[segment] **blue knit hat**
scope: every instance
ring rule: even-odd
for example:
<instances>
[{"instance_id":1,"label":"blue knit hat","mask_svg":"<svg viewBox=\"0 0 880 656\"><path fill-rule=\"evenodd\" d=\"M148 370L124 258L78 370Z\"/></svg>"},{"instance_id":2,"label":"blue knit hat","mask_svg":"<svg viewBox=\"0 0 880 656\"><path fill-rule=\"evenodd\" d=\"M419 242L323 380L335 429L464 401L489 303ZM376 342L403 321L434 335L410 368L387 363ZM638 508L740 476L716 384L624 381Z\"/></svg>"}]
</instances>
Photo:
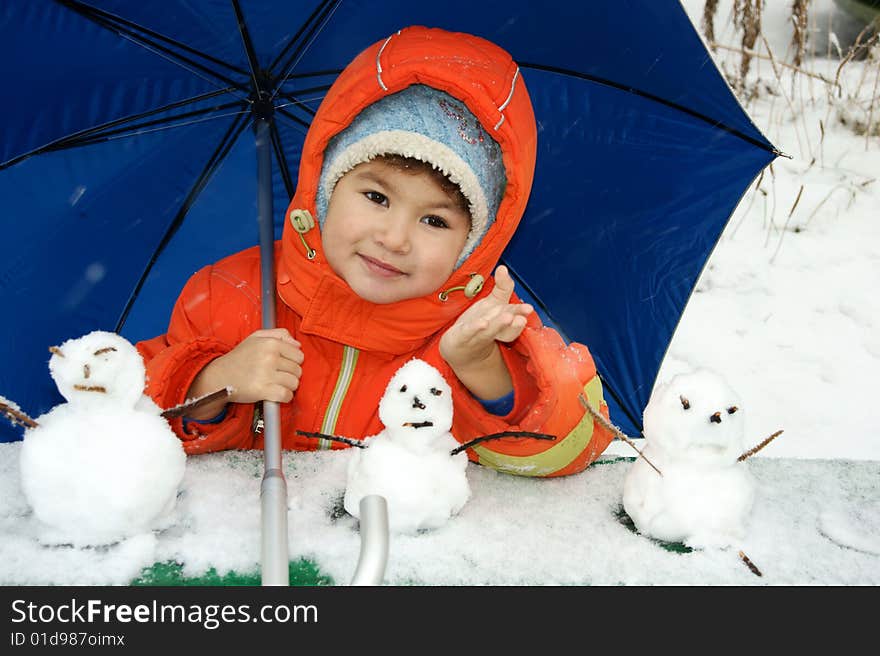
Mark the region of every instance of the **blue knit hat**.
<instances>
[{"instance_id":1,"label":"blue knit hat","mask_svg":"<svg viewBox=\"0 0 880 656\"><path fill-rule=\"evenodd\" d=\"M462 102L439 90L423 85L414 85L379 100L363 109L348 127L331 139L325 151L316 200L318 220L322 228L326 216L330 195L341 177L356 166L381 155L392 154L414 158L431 164L460 188L469 205L471 217L471 230L457 262L456 268L471 254L495 219L506 185L506 179L500 146L483 128L479 121Z\"/></svg>"}]
</instances>

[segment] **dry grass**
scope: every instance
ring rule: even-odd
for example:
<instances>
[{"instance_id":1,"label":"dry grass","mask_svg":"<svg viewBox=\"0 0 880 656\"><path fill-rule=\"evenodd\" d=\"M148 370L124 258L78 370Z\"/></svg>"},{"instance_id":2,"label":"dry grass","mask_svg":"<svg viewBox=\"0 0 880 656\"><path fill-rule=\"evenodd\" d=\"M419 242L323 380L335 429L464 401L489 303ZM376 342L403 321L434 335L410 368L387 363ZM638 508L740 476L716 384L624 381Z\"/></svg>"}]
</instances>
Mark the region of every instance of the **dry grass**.
<instances>
[{"instance_id":1,"label":"dry grass","mask_svg":"<svg viewBox=\"0 0 880 656\"><path fill-rule=\"evenodd\" d=\"M719 0L705 0L700 27L720 69L745 109L761 99L761 113L769 119L768 133L786 134L786 143L778 145L792 149L793 162L803 182L794 190L789 184L779 185L773 163L756 179L745 208L729 235L735 235L755 204L763 205L763 228L766 236L765 247L772 250L770 261L776 260L786 234L809 230L811 222L819 213L845 212L877 182L877 177L846 170L840 163L838 149L828 147L836 161L826 161L826 131L832 126L843 125L855 135L864 136L865 151L880 147L880 19L864 28L851 44L842 47L831 25L832 13L816 19L811 0L789 0L792 36L784 52L775 52L762 33L762 20L769 7L779 12L780 7L761 0L733 0L729 16L719 16ZM822 187L829 171L838 176L837 185ZM820 180L818 189L810 181Z\"/></svg>"},{"instance_id":2,"label":"dry grass","mask_svg":"<svg viewBox=\"0 0 880 656\"><path fill-rule=\"evenodd\" d=\"M729 27L720 36L716 29L719 0L705 0L701 25L703 33L731 87L745 106L758 97L772 95L781 97L785 103L784 111L790 117L799 115L798 106L817 100L817 93L828 106L828 112L821 126L801 126L798 130L798 146L802 152L809 152L812 159L818 159L825 126L836 120L866 138L866 148L871 146L871 137L880 136L880 109L876 109L880 96L880 23L866 26L853 43L843 51L830 25L817 26L810 13L810 0L791 0L790 8L793 33L788 49L783 53L774 53L762 33L762 17L766 5L764 0L733 0L731 15L720 23ZM811 58L810 37L823 31L827 35L828 49L824 60L837 58L837 66L833 76L816 68ZM855 82L845 74L853 61L866 62ZM756 63L769 62L771 75L756 67ZM807 78L812 87L804 88L800 78Z\"/></svg>"}]
</instances>

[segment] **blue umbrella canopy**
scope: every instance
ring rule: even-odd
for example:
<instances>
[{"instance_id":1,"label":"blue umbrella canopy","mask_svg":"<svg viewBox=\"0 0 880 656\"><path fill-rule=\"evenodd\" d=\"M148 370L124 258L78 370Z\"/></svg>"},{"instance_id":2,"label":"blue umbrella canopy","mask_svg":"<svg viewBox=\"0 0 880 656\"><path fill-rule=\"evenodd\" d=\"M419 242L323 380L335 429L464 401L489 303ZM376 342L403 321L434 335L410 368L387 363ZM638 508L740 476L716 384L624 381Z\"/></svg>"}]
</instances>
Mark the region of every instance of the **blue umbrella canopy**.
<instances>
[{"instance_id":1,"label":"blue umbrella canopy","mask_svg":"<svg viewBox=\"0 0 880 656\"><path fill-rule=\"evenodd\" d=\"M581 3L528 1L415 3L410 0L167 0L158 4L127 0L5 2L0 12L0 64L5 82L0 95L0 207L4 236L0 250L0 293L6 338L0 342L0 392L35 417L61 401L47 370L48 347L96 329L115 330L134 342L165 331L173 302L188 277L201 266L258 242L255 112L270 116L273 156L274 235L280 239L283 212L294 190L301 145L311 118L337 73L362 49L406 25L419 24L476 34L505 47L519 64L534 105L539 133L537 172L526 216L503 258L518 280L518 290L563 337L589 345L606 388L612 420L631 436L641 433L641 416L668 345L698 277L735 206L756 175L778 155L733 96L678 1L599 0ZM20 439L20 429L0 424L0 441Z\"/></svg>"}]
</instances>

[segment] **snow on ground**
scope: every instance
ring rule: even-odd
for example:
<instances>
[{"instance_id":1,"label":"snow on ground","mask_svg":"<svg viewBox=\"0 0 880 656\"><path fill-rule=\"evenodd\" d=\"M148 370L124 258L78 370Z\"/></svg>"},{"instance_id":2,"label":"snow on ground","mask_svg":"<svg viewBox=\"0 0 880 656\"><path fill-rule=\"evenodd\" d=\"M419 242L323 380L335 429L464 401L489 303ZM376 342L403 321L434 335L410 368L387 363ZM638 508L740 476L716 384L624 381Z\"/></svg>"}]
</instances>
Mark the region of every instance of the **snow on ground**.
<instances>
[{"instance_id":1,"label":"snow on ground","mask_svg":"<svg viewBox=\"0 0 880 656\"><path fill-rule=\"evenodd\" d=\"M880 136L867 137L853 126L876 117L877 61L851 61L840 70L840 84L831 95L828 81L837 78L839 59L824 57L837 41L845 49L858 31L841 19L832 0L811 2L815 55L796 72L761 59L753 61L749 82L758 92L746 108L763 133L790 158L779 158L746 193L710 259L673 340L657 382L694 367L709 367L721 372L742 399L747 442L754 444L781 428L785 432L747 463L756 479L756 503L740 548L764 574L754 576L738 557L737 548L676 553L630 530L619 518L623 481L632 461L617 460L593 466L581 475L551 480L522 479L473 466L467 468L472 497L457 517L433 532L393 538L385 581L396 584L629 584L760 585L819 584L880 584L880 437L872 416L880 354L880 296L876 292L880 259ZM219 573L256 571L259 566L259 484L262 471L261 453L230 452L189 458L173 522L166 530L129 539L110 547L83 549L40 544L40 531L21 492L18 465L21 443L0 444L0 584L127 584L153 562L180 561L187 576L198 576L213 567ZM290 556L309 558L337 583L346 584L354 572L360 546L356 519L339 513L350 452L284 454L290 501ZM764 33L775 56L781 60L791 39L790 2L774 2L764 9ZM719 42L736 45L736 34L726 24L732 0L720 1L716 29ZM702 13L703 0L682 2L697 23ZM737 53L718 51L719 62L729 68L738 65ZM626 444L615 443L606 454L634 455ZM834 25L835 38L825 38L828 24Z\"/></svg>"},{"instance_id":2,"label":"snow on ground","mask_svg":"<svg viewBox=\"0 0 880 656\"><path fill-rule=\"evenodd\" d=\"M469 465L468 476L473 495L458 515L440 528L415 535L391 535L385 583L397 585L880 585L880 510L875 491L880 464L867 461L808 460L756 458L749 465L757 481L757 497L745 537L737 547L678 553L632 531L619 519L622 485L631 463L625 460L595 465L579 476L539 480L507 475ZM190 458L172 526L158 533L138 536L109 547L86 549L38 544L39 529L18 491L17 454L21 443L0 444L0 582L4 585L126 585L154 562L181 561L184 576L198 577L213 567L221 576L230 571L258 573L260 555L259 494L262 465L260 452L224 452ZM289 555L292 561L307 557L339 586L350 583L361 549L357 521L345 513L335 519L345 488L347 463L354 450L335 452L298 452L284 456L289 495ZM754 576L737 555L741 549L763 574Z\"/></svg>"}]
</instances>

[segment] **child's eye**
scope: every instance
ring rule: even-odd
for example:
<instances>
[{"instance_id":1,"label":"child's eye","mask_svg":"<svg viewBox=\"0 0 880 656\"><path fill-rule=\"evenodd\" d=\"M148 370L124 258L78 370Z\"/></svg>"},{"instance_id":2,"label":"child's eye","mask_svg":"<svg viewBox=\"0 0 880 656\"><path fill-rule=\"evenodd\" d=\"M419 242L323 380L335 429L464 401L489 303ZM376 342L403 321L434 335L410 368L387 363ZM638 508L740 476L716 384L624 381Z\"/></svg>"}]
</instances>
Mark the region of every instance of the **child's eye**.
<instances>
[{"instance_id":1,"label":"child's eye","mask_svg":"<svg viewBox=\"0 0 880 656\"><path fill-rule=\"evenodd\" d=\"M375 191L368 191L363 193L370 201L380 205L387 206L388 200L385 195Z\"/></svg>"},{"instance_id":2,"label":"child's eye","mask_svg":"<svg viewBox=\"0 0 880 656\"><path fill-rule=\"evenodd\" d=\"M434 215L430 215L422 218L421 221L433 227L440 228L449 228L449 224L442 218Z\"/></svg>"}]
</instances>

